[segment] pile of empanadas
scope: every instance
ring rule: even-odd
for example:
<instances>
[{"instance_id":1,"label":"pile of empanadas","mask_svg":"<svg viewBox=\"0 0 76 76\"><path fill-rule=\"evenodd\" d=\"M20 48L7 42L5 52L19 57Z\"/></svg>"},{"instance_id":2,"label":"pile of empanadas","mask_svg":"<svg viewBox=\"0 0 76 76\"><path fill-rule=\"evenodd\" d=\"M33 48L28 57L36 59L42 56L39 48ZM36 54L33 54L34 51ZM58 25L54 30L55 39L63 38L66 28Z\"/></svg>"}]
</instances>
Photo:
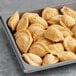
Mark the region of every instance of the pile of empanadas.
<instances>
[{"instance_id":1,"label":"pile of empanadas","mask_svg":"<svg viewBox=\"0 0 76 76\"><path fill-rule=\"evenodd\" d=\"M14 35L15 40L17 45L21 52L23 59L29 64L35 66L39 66L43 65L52 64L60 62L69 60L74 59L76 59L76 11L75 11L68 7L64 6L59 10L55 8L48 7L43 9L42 13L41 14L35 13L24 13L21 15L20 16L19 12L15 12L9 19L8 22L8 26L12 29L10 30L15 32Z\"/></svg>"}]
</instances>

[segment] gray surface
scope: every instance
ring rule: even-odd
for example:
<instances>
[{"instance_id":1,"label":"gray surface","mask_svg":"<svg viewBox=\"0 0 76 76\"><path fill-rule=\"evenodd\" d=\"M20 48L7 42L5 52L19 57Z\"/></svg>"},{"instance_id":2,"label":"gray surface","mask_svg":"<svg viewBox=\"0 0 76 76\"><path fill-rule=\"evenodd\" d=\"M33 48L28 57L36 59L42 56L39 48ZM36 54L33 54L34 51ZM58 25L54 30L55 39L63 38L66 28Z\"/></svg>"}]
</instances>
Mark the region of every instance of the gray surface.
<instances>
[{"instance_id":1,"label":"gray surface","mask_svg":"<svg viewBox=\"0 0 76 76\"><path fill-rule=\"evenodd\" d=\"M14 54L12 51L12 49L9 44L4 33L2 29L1 24L0 25L0 76L76 76L76 64L74 64L62 67L56 68L57 69L52 69L44 71L34 73L30 74L25 74L22 72L20 67ZM32 10L48 6L65 4L66 3L72 3L76 2L76 0L26 0L28 1L22 0L13 0L15 1L11 0L0 0L0 14L11 13L17 10L22 10L20 11L26 10L24 11L31 10Z\"/></svg>"}]
</instances>

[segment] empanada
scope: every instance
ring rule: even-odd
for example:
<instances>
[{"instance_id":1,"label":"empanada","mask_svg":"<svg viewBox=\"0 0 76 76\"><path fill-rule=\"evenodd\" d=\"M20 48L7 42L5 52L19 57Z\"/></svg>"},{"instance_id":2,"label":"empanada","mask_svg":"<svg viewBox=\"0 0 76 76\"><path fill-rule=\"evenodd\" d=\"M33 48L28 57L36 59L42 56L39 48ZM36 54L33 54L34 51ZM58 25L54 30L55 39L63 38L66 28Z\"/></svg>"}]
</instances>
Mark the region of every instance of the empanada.
<instances>
[{"instance_id":1,"label":"empanada","mask_svg":"<svg viewBox=\"0 0 76 76\"><path fill-rule=\"evenodd\" d=\"M47 22L41 17L39 16L33 16L29 18L30 25L31 24L37 23L43 25L44 28L47 28L48 26Z\"/></svg>"},{"instance_id":2,"label":"empanada","mask_svg":"<svg viewBox=\"0 0 76 76\"><path fill-rule=\"evenodd\" d=\"M45 38L46 38L54 42L57 42L65 40L64 39L62 32L61 33L58 29L49 27L45 32L44 34Z\"/></svg>"},{"instance_id":3,"label":"empanada","mask_svg":"<svg viewBox=\"0 0 76 76\"><path fill-rule=\"evenodd\" d=\"M22 56L26 62L30 64L31 65L36 66L40 66L42 63L42 59L38 56L34 54L30 53L26 53L28 54L25 53L23 54L22 55Z\"/></svg>"},{"instance_id":4,"label":"empanada","mask_svg":"<svg viewBox=\"0 0 76 76\"><path fill-rule=\"evenodd\" d=\"M10 30L15 31L17 23L18 23L19 19L19 12L15 12L9 19L8 22L8 26L12 29Z\"/></svg>"},{"instance_id":5,"label":"empanada","mask_svg":"<svg viewBox=\"0 0 76 76\"><path fill-rule=\"evenodd\" d=\"M48 7L46 9L45 7L43 11L42 12L42 18L46 19L44 20L49 20L50 18L59 14L58 10L56 8L52 8Z\"/></svg>"},{"instance_id":6,"label":"empanada","mask_svg":"<svg viewBox=\"0 0 76 76\"><path fill-rule=\"evenodd\" d=\"M76 59L76 54L72 53L74 52L67 51L66 51L59 53L58 56L60 60L61 61L65 61L69 60Z\"/></svg>"},{"instance_id":7,"label":"empanada","mask_svg":"<svg viewBox=\"0 0 76 76\"><path fill-rule=\"evenodd\" d=\"M76 20L76 11L75 11L70 8L66 6L62 6L64 7L61 9L62 14L71 16L72 17Z\"/></svg>"},{"instance_id":8,"label":"empanada","mask_svg":"<svg viewBox=\"0 0 76 76\"><path fill-rule=\"evenodd\" d=\"M45 65L57 63L59 60L59 58L58 57L51 54L47 54L43 59L43 64L41 65Z\"/></svg>"},{"instance_id":9,"label":"empanada","mask_svg":"<svg viewBox=\"0 0 76 76\"><path fill-rule=\"evenodd\" d=\"M33 41L37 41L38 39L44 37L44 34L45 30L44 30L40 29L42 30L36 31L33 35Z\"/></svg>"},{"instance_id":10,"label":"empanada","mask_svg":"<svg viewBox=\"0 0 76 76\"><path fill-rule=\"evenodd\" d=\"M65 38L63 43L66 50L69 51L76 52L76 41L73 37L69 36Z\"/></svg>"},{"instance_id":11,"label":"empanada","mask_svg":"<svg viewBox=\"0 0 76 76\"><path fill-rule=\"evenodd\" d=\"M71 37L73 34L70 30L70 29L57 24L54 24L49 27L56 28L63 33L63 36L66 37L70 35Z\"/></svg>"},{"instance_id":12,"label":"empanada","mask_svg":"<svg viewBox=\"0 0 76 76\"><path fill-rule=\"evenodd\" d=\"M47 47L50 49L50 53L55 54L53 55L58 55L56 54L60 53L64 51L64 47L63 47L62 43L58 43L50 45Z\"/></svg>"},{"instance_id":13,"label":"empanada","mask_svg":"<svg viewBox=\"0 0 76 76\"><path fill-rule=\"evenodd\" d=\"M19 22L18 23L17 28L16 26L16 31L23 30L21 29L26 29L28 27L29 23L28 17L25 16L25 14L23 14Z\"/></svg>"},{"instance_id":14,"label":"empanada","mask_svg":"<svg viewBox=\"0 0 76 76\"><path fill-rule=\"evenodd\" d=\"M71 28L72 27L75 25L75 19L70 16L66 15L62 15L60 19L60 23L62 26Z\"/></svg>"},{"instance_id":15,"label":"empanada","mask_svg":"<svg viewBox=\"0 0 76 76\"><path fill-rule=\"evenodd\" d=\"M15 35L16 43L18 47L22 53L26 53L31 45L33 40L32 39L30 32L27 30L23 31L18 31Z\"/></svg>"},{"instance_id":16,"label":"empanada","mask_svg":"<svg viewBox=\"0 0 76 76\"><path fill-rule=\"evenodd\" d=\"M36 32L41 30L44 29L43 25L36 23L35 24L31 24L28 28L28 29L32 35Z\"/></svg>"},{"instance_id":17,"label":"empanada","mask_svg":"<svg viewBox=\"0 0 76 76\"><path fill-rule=\"evenodd\" d=\"M61 15L57 15L52 17L48 20L46 21L50 24L59 24L60 19Z\"/></svg>"},{"instance_id":18,"label":"empanada","mask_svg":"<svg viewBox=\"0 0 76 76\"><path fill-rule=\"evenodd\" d=\"M41 57L45 56L48 52L49 50L47 46L43 43L38 42L34 42L36 43L33 43L29 50L29 53L32 53L37 55Z\"/></svg>"}]
</instances>

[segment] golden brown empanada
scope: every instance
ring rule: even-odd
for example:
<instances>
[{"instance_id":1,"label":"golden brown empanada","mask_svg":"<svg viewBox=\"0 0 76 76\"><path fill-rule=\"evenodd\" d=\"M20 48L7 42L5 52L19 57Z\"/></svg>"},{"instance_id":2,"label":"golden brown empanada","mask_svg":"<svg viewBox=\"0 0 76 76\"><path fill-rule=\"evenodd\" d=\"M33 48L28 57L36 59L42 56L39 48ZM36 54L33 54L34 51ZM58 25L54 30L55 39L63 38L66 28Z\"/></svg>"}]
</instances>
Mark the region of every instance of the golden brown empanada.
<instances>
[{"instance_id":1,"label":"golden brown empanada","mask_svg":"<svg viewBox=\"0 0 76 76\"><path fill-rule=\"evenodd\" d=\"M57 15L52 17L48 20L46 21L50 24L59 24L60 19L61 15Z\"/></svg>"},{"instance_id":2,"label":"golden brown empanada","mask_svg":"<svg viewBox=\"0 0 76 76\"><path fill-rule=\"evenodd\" d=\"M50 49L50 53L55 54L53 55L57 55L59 53L63 52L64 50L63 44L61 43L57 43L55 44L49 45L48 48Z\"/></svg>"},{"instance_id":3,"label":"golden brown empanada","mask_svg":"<svg viewBox=\"0 0 76 76\"><path fill-rule=\"evenodd\" d=\"M32 35L36 32L41 30L44 29L43 25L36 23L32 24L28 27L28 29Z\"/></svg>"},{"instance_id":4,"label":"golden brown empanada","mask_svg":"<svg viewBox=\"0 0 76 76\"><path fill-rule=\"evenodd\" d=\"M63 43L66 50L69 51L76 52L76 41L73 37L69 36L65 38Z\"/></svg>"},{"instance_id":5,"label":"golden brown empanada","mask_svg":"<svg viewBox=\"0 0 76 76\"><path fill-rule=\"evenodd\" d=\"M54 24L49 27L56 28L63 33L63 36L66 37L70 35L71 37L73 34L70 30L70 29L57 24Z\"/></svg>"},{"instance_id":6,"label":"golden brown empanada","mask_svg":"<svg viewBox=\"0 0 76 76\"><path fill-rule=\"evenodd\" d=\"M29 50L29 53L32 53L37 55L41 57L45 56L48 52L49 50L47 46L43 43L38 42L34 42L36 43L33 43Z\"/></svg>"},{"instance_id":7,"label":"golden brown empanada","mask_svg":"<svg viewBox=\"0 0 76 76\"><path fill-rule=\"evenodd\" d=\"M65 40L64 39L62 32L61 33L58 29L49 27L45 32L44 34L45 38L46 38L54 42L57 42Z\"/></svg>"},{"instance_id":8,"label":"golden brown empanada","mask_svg":"<svg viewBox=\"0 0 76 76\"><path fill-rule=\"evenodd\" d=\"M15 12L9 19L8 21L8 25L11 29L11 30L15 31L17 23L18 23L19 19L19 12Z\"/></svg>"},{"instance_id":9,"label":"golden brown empanada","mask_svg":"<svg viewBox=\"0 0 76 76\"><path fill-rule=\"evenodd\" d=\"M71 28L72 27L75 25L75 19L70 16L66 15L62 15L60 19L60 23L62 26Z\"/></svg>"},{"instance_id":10,"label":"golden brown empanada","mask_svg":"<svg viewBox=\"0 0 76 76\"><path fill-rule=\"evenodd\" d=\"M15 36L16 42L17 45L21 52L26 53L31 45L33 40L32 39L30 32L27 30L23 30L25 31L20 31L16 32Z\"/></svg>"},{"instance_id":11,"label":"golden brown empanada","mask_svg":"<svg viewBox=\"0 0 76 76\"><path fill-rule=\"evenodd\" d=\"M58 10L56 8L52 8L48 7L46 9L45 7L43 11L42 12L42 18L46 19L44 20L49 20L50 18L59 14Z\"/></svg>"},{"instance_id":12,"label":"golden brown empanada","mask_svg":"<svg viewBox=\"0 0 76 76\"><path fill-rule=\"evenodd\" d=\"M59 60L59 58L58 57L51 54L47 54L43 59L43 64L41 65L45 65L57 63Z\"/></svg>"},{"instance_id":13,"label":"golden brown empanada","mask_svg":"<svg viewBox=\"0 0 76 76\"><path fill-rule=\"evenodd\" d=\"M42 59L38 56L34 54L30 53L24 53L22 56L26 62L27 62L31 65L36 66L40 66L42 63Z\"/></svg>"},{"instance_id":14,"label":"golden brown empanada","mask_svg":"<svg viewBox=\"0 0 76 76\"><path fill-rule=\"evenodd\" d=\"M67 51L63 51L65 52L58 53L58 58L59 56L60 61L65 61L69 60L76 59L76 54L72 53L74 52Z\"/></svg>"},{"instance_id":15,"label":"golden brown empanada","mask_svg":"<svg viewBox=\"0 0 76 76\"><path fill-rule=\"evenodd\" d=\"M47 22L41 17L39 16L33 16L29 18L30 25L31 24L37 23L43 25L44 28L47 28L48 26Z\"/></svg>"},{"instance_id":16,"label":"golden brown empanada","mask_svg":"<svg viewBox=\"0 0 76 76\"><path fill-rule=\"evenodd\" d=\"M70 8L66 6L62 6L64 7L61 9L62 14L71 16L72 17L76 20L76 11L75 11Z\"/></svg>"},{"instance_id":17,"label":"golden brown empanada","mask_svg":"<svg viewBox=\"0 0 76 76\"><path fill-rule=\"evenodd\" d=\"M23 14L19 22L18 23L17 28L16 26L16 31L23 30L21 29L26 29L28 27L29 23L28 17L25 16L25 14Z\"/></svg>"},{"instance_id":18,"label":"golden brown empanada","mask_svg":"<svg viewBox=\"0 0 76 76\"><path fill-rule=\"evenodd\" d=\"M33 41L37 41L38 39L44 37L44 34L45 30L44 30L40 29L42 30L36 31L33 35Z\"/></svg>"}]
</instances>

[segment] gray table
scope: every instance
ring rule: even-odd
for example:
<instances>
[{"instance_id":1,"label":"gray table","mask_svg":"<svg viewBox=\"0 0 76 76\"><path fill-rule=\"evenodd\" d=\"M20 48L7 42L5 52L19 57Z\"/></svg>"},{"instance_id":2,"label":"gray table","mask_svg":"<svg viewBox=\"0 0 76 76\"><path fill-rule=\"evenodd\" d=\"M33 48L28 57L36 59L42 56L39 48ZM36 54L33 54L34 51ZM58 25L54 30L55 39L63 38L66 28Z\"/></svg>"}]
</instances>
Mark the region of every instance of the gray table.
<instances>
[{"instance_id":1,"label":"gray table","mask_svg":"<svg viewBox=\"0 0 76 76\"><path fill-rule=\"evenodd\" d=\"M76 64L72 64L67 66L57 68L43 71L30 74L24 74L21 69L13 52L11 51L13 51L9 43L8 42L8 41L5 34L4 33L3 29L2 28L2 24L0 24L0 76L76 76ZM76 0L0 0L0 15L8 13L11 13L17 10L20 11L26 10L25 11L38 9L43 7L50 6L59 5L67 3L72 3L76 2Z\"/></svg>"}]
</instances>

